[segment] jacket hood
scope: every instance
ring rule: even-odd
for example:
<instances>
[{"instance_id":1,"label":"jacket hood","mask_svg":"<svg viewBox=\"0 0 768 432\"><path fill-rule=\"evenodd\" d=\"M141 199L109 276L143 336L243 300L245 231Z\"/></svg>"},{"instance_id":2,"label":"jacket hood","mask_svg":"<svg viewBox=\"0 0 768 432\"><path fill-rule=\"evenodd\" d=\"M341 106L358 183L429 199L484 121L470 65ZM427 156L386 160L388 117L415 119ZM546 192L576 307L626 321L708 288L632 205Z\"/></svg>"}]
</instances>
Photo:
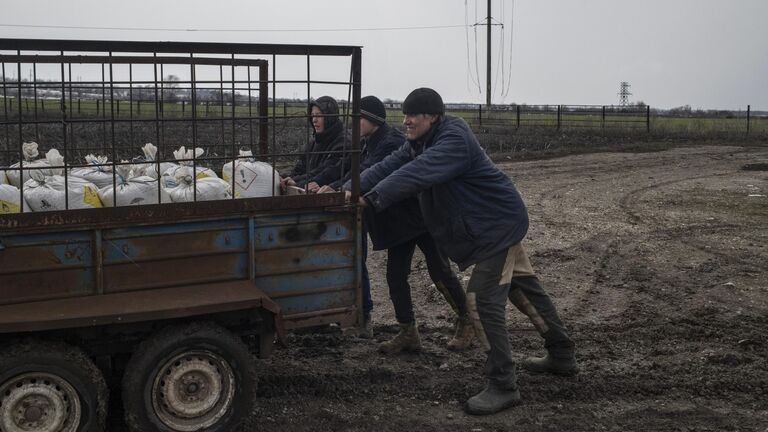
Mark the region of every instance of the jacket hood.
<instances>
[{"instance_id":1,"label":"jacket hood","mask_svg":"<svg viewBox=\"0 0 768 432\"><path fill-rule=\"evenodd\" d=\"M337 100L329 96L323 96L310 102L308 109L310 116L308 119L311 125L312 122L311 111L313 106L316 106L325 115L325 128L329 129L336 124L339 120L338 116L339 112Z\"/></svg>"}]
</instances>

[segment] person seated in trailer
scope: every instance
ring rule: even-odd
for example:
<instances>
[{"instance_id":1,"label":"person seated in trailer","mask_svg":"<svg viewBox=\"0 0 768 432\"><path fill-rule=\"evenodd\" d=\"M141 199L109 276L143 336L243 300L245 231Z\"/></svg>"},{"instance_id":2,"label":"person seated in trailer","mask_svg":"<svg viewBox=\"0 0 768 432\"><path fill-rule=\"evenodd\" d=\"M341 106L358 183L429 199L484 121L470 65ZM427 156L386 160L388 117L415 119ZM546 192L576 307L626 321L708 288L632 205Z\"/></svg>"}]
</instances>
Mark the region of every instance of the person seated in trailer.
<instances>
[{"instance_id":1,"label":"person seated in trailer","mask_svg":"<svg viewBox=\"0 0 768 432\"><path fill-rule=\"evenodd\" d=\"M403 351L415 351L421 348L420 339L415 321L411 297L411 288L408 282L414 252L417 245L424 255L429 273L435 285L458 316L454 337L448 343L448 349L461 350L470 346L474 337L474 330L468 315L465 293L447 258L441 253L425 226L416 196L405 199L378 213L367 209L363 214L364 230L363 241L364 259L366 252L365 232L369 232L374 250L387 250L387 266L386 275L390 296L401 331L392 339L381 344L378 350L387 354L394 354ZM405 134L386 124L386 110L384 104L374 96L366 96L360 100L360 132L362 140L360 163L360 172L381 161L405 143ZM340 188L341 181L321 188L319 192L332 192ZM346 174L342 189L351 190L350 174ZM364 293L364 299L370 302L370 293ZM367 277L367 269L363 260L363 274Z\"/></svg>"},{"instance_id":2,"label":"person seated in trailer","mask_svg":"<svg viewBox=\"0 0 768 432\"><path fill-rule=\"evenodd\" d=\"M322 96L310 102L309 108L310 122L313 128L313 137L306 145L303 153L298 157L294 167L290 172L282 176L281 188L284 192L287 186L297 186L305 188L307 192L315 193L323 186L342 178L345 171L349 169L351 142L339 117L338 102L330 96Z\"/></svg>"}]
</instances>

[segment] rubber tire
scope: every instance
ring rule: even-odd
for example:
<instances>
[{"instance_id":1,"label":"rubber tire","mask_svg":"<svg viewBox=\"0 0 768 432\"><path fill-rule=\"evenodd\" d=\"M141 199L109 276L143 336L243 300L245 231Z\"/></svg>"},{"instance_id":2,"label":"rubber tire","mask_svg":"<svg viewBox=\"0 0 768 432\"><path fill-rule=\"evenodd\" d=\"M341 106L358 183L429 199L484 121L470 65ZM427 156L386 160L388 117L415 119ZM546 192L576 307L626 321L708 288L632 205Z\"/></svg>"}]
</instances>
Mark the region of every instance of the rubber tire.
<instances>
[{"instance_id":1,"label":"rubber tire","mask_svg":"<svg viewBox=\"0 0 768 432\"><path fill-rule=\"evenodd\" d=\"M86 355L79 348L59 342L40 341L30 339L12 343L0 351L0 384L12 377L31 372L44 372L59 376L68 382L79 395L82 408L82 416L78 432L104 432L109 398L109 392L102 373Z\"/></svg>"},{"instance_id":2,"label":"rubber tire","mask_svg":"<svg viewBox=\"0 0 768 432\"><path fill-rule=\"evenodd\" d=\"M241 338L216 324L208 322L197 322L188 324L170 326L159 331L140 344L128 363L123 377L122 394L126 424L131 432L176 432L164 424L154 412L151 399L152 384L159 367L168 359L184 351L203 348L219 355L228 362L235 376L235 388L232 407L220 421L199 432L233 432L251 416L256 401L257 377L256 363Z\"/></svg>"}]
</instances>

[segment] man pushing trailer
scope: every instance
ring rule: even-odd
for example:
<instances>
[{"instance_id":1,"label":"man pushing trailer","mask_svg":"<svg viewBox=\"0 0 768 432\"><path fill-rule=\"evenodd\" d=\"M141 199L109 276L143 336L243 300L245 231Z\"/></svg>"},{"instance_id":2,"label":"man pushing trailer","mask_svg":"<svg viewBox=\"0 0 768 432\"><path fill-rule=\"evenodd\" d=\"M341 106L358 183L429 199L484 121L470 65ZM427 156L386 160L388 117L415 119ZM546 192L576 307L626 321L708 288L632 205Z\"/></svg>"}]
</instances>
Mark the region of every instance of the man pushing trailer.
<instances>
[{"instance_id":1,"label":"man pushing trailer","mask_svg":"<svg viewBox=\"0 0 768 432\"><path fill-rule=\"evenodd\" d=\"M362 173L360 205L369 206L378 212L408 197L416 195L428 230L442 251L462 269L475 265L467 289L467 299L474 322L488 353L485 370L487 385L482 391L468 400L465 408L468 413L482 415L498 412L519 402L520 396L506 327L505 310L507 298L533 322L545 342L547 356L522 360L522 366L530 371L572 375L578 372L574 354L574 345L558 315L557 310L536 276L521 242L528 230L528 215L523 200L510 179L492 163L463 119L446 116L442 99L438 93L428 88L418 88L409 94L402 105L407 140L397 151Z\"/></svg>"}]
</instances>

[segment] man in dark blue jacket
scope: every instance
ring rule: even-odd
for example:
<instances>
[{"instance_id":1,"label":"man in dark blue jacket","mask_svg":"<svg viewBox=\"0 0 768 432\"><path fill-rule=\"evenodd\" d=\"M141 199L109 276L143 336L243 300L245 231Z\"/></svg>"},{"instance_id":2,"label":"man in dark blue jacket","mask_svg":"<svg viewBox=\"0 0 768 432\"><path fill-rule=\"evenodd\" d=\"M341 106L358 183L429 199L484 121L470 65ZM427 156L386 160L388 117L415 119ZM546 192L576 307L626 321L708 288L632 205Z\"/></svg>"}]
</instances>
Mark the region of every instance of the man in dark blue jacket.
<instances>
[{"instance_id":1,"label":"man in dark blue jacket","mask_svg":"<svg viewBox=\"0 0 768 432\"><path fill-rule=\"evenodd\" d=\"M532 371L571 375L578 371L574 356L574 345L558 315L555 307L537 279L521 243L528 229L528 214L522 199L511 180L492 163L463 119L445 116L442 98L433 89L419 88L410 93L402 105L407 142L397 151L364 172L361 178L361 205L380 211L410 196L417 195L422 213L429 231L443 251L463 269L475 265L466 291L470 313L488 350L485 372L488 382L484 390L468 400L465 409L470 414L491 414L518 403L520 398L505 320L505 308L507 299L528 316L544 339L548 354L542 358L530 358L523 361L521 366Z\"/></svg>"},{"instance_id":2,"label":"man in dark blue jacket","mask_svg":"<svg viewBox=\"0 0 768 432\"><path fill-rule=\"evenodd\" d=\"M387 249L387 268L386 275L390 296L400 328L399 333L392 339L381 344L379 350L384 353L393 354L403 351L414 351L422 349L414 315L411 297L411 288L408 282L414 252L417 245L423 253L431 279L458 316L454 336L448 343L448 349L463 350L471 345L474 335L474 330L469 319L465 293L447 258L441 253L425 226L416 197L408 197L377 213L367 209L363 214L365 227L371 238L374 250ZM373 95L361 98L361 114L360 127L363 144L360 167L362 172L380 161L404 144L406 136L386 123L386 110L384 104ZM328 188L321 188L321 192L333 191L335 184ZM352 187L348 180L343 186L344 191Z\"/></svg>"}]
</instances>

